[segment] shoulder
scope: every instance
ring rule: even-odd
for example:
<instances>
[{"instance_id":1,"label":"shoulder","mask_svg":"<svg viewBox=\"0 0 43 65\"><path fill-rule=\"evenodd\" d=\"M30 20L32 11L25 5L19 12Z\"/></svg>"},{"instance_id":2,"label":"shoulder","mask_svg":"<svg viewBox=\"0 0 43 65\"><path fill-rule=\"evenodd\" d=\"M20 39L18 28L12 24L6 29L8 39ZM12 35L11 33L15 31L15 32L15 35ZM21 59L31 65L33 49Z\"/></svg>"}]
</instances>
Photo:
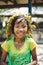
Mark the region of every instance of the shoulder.
<instances>
[{"instance_id":1,"label":"shoulder","mask_svg":"<svg viewBox=\"0 0 43 65\"><path fill-rule=\"evenodd\" d=\"M7 53L8 49L8 45L6 41L6 39L2 44L1 46L3 50L5 50Z\"/></svg>"},{"instance_id":2,"label":"shoulder","mask_svg":"<svg viewBox=\"0 0 43 65\"><path fill-rule=\"evenodd\" d=\"M31 51L38 46L37 45L37 44L34 39L31 38L30 41L30 47Z\"/></svg>"},{"instance_id":3,"label":"shoulder","mask_svg":"<svg viewBox=\"0 0 43 65\"><path fill-rule=\"evenodd\" d=\"M34 39L28 36L23 37L26 38L24 39L31 42L35 42Z\"/></svg>"},{"instance_id":4,"label":"shoulder","mask_svg":"<svg viewBox=\"0 0 43 65\"><path fill-rule=\"evenodd\" d=\"M29 43L36 44L37 44L35 40L34 39L27 36L27 40L31 42Z\"/></svg>"},{"instance_id":5,"label":"shoulder","mask_svg":"<svg viewBox=\"0 0 43 65\"><path fill-rule=\"evenodd\" d=\"M8 48L9 42L11 39L7 39L2 43L1 48L7 52L8 52Z\"/></svg>"},{"instance_id":6,"label":"shoulder","mask_svg":"<svg viewBox=\"0 0 43 65\"><path fill-rule=\"evenodd\" d=\"M27 36L26 40L27 40L30 47L30 49L31 51L38 46L37 45L37 44L34 39Z\"/></svg>"}]
</instances>

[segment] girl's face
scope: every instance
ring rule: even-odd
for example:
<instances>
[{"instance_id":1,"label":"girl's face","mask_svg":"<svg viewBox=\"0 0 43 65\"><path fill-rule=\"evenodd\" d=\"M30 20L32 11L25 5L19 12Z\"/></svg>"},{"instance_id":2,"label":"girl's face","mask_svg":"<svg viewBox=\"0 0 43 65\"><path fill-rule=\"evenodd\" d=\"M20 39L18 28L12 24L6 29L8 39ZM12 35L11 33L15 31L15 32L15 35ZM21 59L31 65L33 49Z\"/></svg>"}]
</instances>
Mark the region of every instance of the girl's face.
<instances>
[{"instance_id":1,"label":"girl's face","mask_svg":"<svg viewBox=\"0 0 43 65\"><path fill-rule=\"evenodd\" d=\"M23 20L20 22L19 22L22 18L18 19L17 19L14 25L14 34L17 36L15 37L22 38L26 35L27 31L27 22L24 20Z\"/></svg>"}]
</instances>

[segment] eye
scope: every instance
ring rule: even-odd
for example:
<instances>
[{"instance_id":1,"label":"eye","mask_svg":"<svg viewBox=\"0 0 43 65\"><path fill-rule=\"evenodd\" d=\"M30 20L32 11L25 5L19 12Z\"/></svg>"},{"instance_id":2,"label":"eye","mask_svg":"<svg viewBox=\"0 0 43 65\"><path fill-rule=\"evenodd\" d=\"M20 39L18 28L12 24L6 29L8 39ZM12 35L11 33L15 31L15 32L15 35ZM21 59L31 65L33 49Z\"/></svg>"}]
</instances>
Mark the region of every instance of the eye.
<instances>
[{"instance_id":1,"label":"eye","mask_svg":"<svg viewBox=\"0 0 43 65\"><path fill-rule=\"evenodd\" d=\"M27 26L25 25L21 27L25 28Z\"/></svg>"},{"instance_id":2,"label":"eye","mask_svg":"<svg viewBox=\"0 0 43 65\"><path fill-rule=\"evenodd\" d=\"M19 28L19 26L16 26L16 28Z\"/></svg>"}]
</instances>

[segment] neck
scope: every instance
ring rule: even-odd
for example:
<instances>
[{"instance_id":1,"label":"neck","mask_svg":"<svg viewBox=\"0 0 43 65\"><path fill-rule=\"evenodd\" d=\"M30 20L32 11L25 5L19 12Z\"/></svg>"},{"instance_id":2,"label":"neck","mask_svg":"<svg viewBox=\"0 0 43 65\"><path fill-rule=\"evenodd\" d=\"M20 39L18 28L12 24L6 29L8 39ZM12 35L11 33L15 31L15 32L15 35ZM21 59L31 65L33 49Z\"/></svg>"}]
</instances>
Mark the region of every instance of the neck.
<instances>
[{"instance_id":1,"label":"neck","mask_svg":"<svg viewBox=\"0 0 43 65\"><path fill-rule=\"evenodd\" d=\"M20 38L16 37L15 40L16 42L20 42L19 43L24 41L24 38Z\"/></svg>"}]
</instances>

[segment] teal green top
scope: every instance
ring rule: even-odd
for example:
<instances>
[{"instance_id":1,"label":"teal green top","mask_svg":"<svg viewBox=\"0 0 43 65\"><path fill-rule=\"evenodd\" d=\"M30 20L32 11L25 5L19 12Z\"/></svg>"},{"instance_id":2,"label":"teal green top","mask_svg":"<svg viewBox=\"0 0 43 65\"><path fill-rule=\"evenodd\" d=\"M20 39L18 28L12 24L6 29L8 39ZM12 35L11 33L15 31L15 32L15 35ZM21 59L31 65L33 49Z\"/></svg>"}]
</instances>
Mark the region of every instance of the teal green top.
<instances>
[{"instance_id":1,"label":"teal green top","mask_svg":"<svg viewBox=\"0 0 43 65\"><path fill-rule=\"evenodd\" d=\"M14 37L10 38L10 39L5 41L2 45L2 47L5 51L5 48L8 53L8 63L9 61L8 65L25 65L30 63L31 61L31 50L33 49L34 49L35 46L36 48L35 42L33 43L33 48L31 49L32 45L31 43L30 45L30 40L31 42L32 38L28 38L26 35L24 38L24 45L20 48L16 48L14 44ZM5 47L6 45L6 49ZM30 46L31 46L31 47L30 48Z\"/></svg>"}]
</instances>

